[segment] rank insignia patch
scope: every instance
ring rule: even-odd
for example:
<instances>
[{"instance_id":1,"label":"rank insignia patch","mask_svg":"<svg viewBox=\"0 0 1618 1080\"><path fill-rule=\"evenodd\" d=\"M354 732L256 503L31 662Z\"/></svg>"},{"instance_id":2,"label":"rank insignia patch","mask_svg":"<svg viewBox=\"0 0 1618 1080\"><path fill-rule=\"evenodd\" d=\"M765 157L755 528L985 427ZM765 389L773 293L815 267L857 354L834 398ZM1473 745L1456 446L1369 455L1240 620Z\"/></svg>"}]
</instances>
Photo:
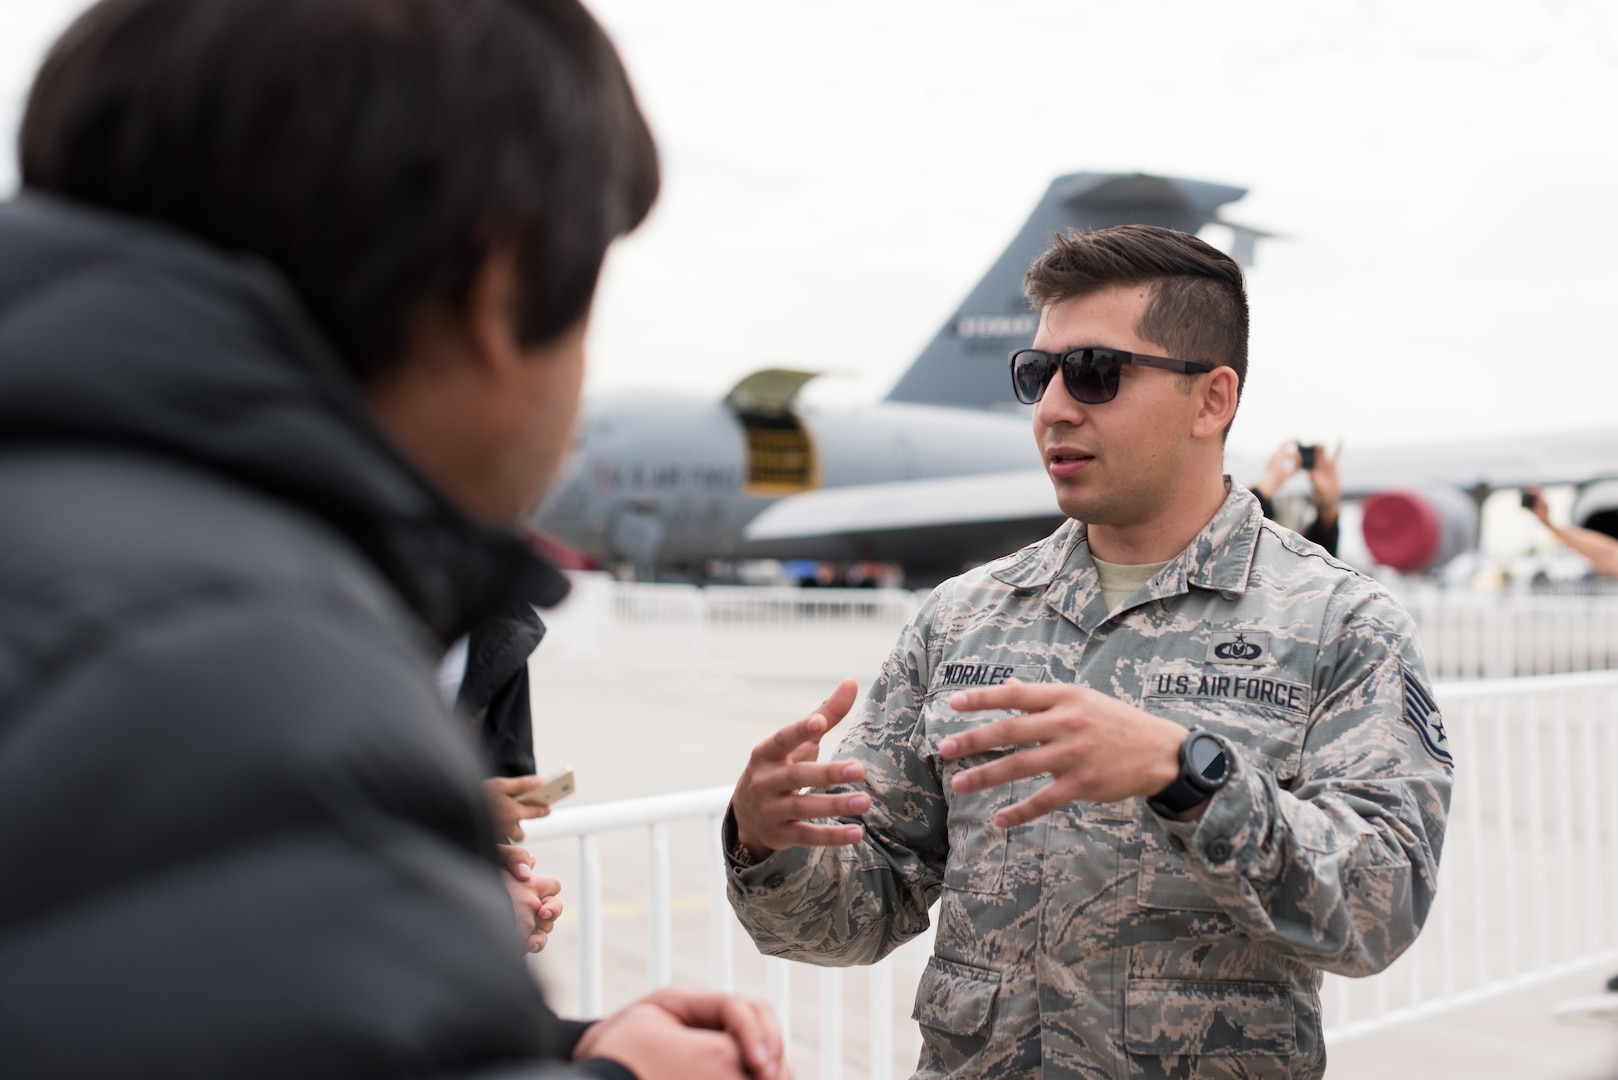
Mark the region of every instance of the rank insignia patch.
<instances>
[{"instance_id":1,"label":"rank insignia patch","mask_svg":"<svg viewBox=\"0 0 1618 1080\"><path fill-rule=\"evenodd\" d=\"M1439 709L1426 688L1408 671L1403 671L1404 716L1419 732L1429 752L1438 760L1446 764L1453 762L1445 729Z\"/></svg>"}]
</instances>

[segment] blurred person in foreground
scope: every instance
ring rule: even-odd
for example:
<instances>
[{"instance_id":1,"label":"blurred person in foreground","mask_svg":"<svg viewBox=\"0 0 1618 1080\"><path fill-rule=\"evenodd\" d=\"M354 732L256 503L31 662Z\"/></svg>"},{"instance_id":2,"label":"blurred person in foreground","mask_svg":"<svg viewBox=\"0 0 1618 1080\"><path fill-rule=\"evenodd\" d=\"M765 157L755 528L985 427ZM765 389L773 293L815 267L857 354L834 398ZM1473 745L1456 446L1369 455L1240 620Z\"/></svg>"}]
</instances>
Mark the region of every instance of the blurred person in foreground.
<instances>
[{"instance_id":1,"label":"blurred person in foreground","mask_svg":"<svg viewBox=\"0 0 1618 1080\"><path fill-rule=\"evenodd\" d=\"M1618 540L1598 531L1573 525L1557 525L1550 520L1549 511L1540 488L1535 487L1524 490L1532 504L1529 508L1535 517L1568 548L1587 559L1595 571L1608 577L1618 577ZM1618 977L1615 977L1612 989L1618 990Z\"/></svg>"},{"instance_id":2,"label":"blurred person in foreground","mask_svg":"<svg viewBox=\"0 0 1618 1080\"><path fill-rule=\"evenodd\" d=\"M1451 756L1411 620L1381 586L1264 518L1253 494L1223 474L1223 444L1245 380L1248 310L1240 269L1228 257L1185 233L1139 225L1057 237L1024 281L1039 318L1033 347L1012 355L1013 386L1031 413L1037 449L1067 520L1048 539L940 585L902 633L832 762L817 761L819 739L854 706L854 683L845 681L817 712L758 745L737 784L725 825L731 903L763 952L824 964L871 964L936 921L935 947L914 1000L923 1038L917 1077L1318 1078L1326 1070L1319 988L1324 970L1357 977L1382 970L1412 944L1433 903L1452 776Z\"/></svg>"},{"instance_id":3,"label":"blurred person in foreground","mask_svg":"<svg viewBox=\"0 0 1618 1080\"><path fill-rule=\"evenodd\" d=\"M438 696L432 668L445 646L512 598L549 606L565 593L565 578L536 558L515 527L558 469L576 416L591 300L608 245L643 220L659 186L655 150L612 45L574 0L108 0L84 13L51 49L33 85L20 135L22 195L0 207L0 860L0 1071L17 1076L765 1076L782 1075L779 1031L766 1007L727 995L661 990L594 1024L563 1022L547 1010L515 935L479 781L485 766Z\"/></svg>"},{"instance_id":4,"label":"blurred person in foreground","mask_svg":"<svg viewBox=\"0 0 1618 1080\"><path fill-rule=\"evenodd\" d=\"M1300 532L1305 538L1319 545L1330 555L1337 555L1339 536L1339 512L1341 492L1338 469L1342 448L1341 442L1328 454L1323 446L1305 447L1293 440L1283 444L1271 455L1264 472L1251 486L1265 516L1273 520L1275 513L1273 499L1284 483L1298 471L1307 471L1310 482L1310 501L1314 516ZM1306 463L1302 458L1306 449L1312 459Z\"/></svg>"}]
</instances>

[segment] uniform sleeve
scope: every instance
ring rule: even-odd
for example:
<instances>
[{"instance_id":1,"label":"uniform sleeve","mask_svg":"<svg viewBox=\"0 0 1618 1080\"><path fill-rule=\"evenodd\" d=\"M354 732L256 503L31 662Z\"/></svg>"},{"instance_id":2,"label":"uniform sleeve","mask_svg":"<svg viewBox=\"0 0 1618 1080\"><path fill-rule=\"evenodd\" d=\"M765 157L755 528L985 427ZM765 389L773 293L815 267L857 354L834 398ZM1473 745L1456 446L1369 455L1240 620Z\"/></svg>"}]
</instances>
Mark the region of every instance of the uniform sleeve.
<instances>
[{"instance_id":1,"label":"uniform sleeve","mask_svg":"<svg viewBox=\"0 0 1618 1080\"><path fill-rule=\"evenodd\" d=\"M922 752L921 707L928 672L927 629L936 600L936 592L902 636L877 678L834 759L852 759L866 766L866 778L860 787L872 797L872 808L861 818L840 819L866 826L861 843L843 847L798 847L779 851L747 869L732 863L727 890L734 910L762 953L827 966L872 964L929 927L928 909L939 894L948 850L946 805L938 776ZM844 785L829 791L854 790Z\"/></svg>"},{"instance_id":2,"label":"uniform sleeve","mask_svg":"<svg viewBox=\"0 0 1618 1080\"><path fill-rule=\"evenodd\" d=\"M1373 974L1387 967L1414 941L1433 903L1452 780L1448 743L1410 617L1383 593L1370 591L1335 599L1327 617L1299 773L1284 785L1235 747L1229 782L1211 799L1200 821L1162 823L1183 843L1192 874L1255 943L1324 970L1353 977Z\"/></svg>"}]
</instances>

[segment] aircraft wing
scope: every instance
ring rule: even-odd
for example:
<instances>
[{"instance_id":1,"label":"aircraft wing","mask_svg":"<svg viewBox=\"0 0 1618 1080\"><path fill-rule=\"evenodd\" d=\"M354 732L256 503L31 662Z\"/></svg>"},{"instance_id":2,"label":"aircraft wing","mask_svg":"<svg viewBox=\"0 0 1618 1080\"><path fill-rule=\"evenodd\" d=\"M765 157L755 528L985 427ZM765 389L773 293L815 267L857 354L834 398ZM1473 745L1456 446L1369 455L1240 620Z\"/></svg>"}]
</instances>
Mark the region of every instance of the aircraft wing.
<instances>
[{"instance_id":1,"label":"aircraft wing","mask_svg":"<svg viewBox=\"0 0 1618 1080\"><path fill-rule=\"evenodd\" d=\"M900 562L922 579L946 577L968 566L1007 554L1046 535L1063 519L1044 470L1034 468L996 473L825 489L781 499L755 518L744 531L740 556ZM1587 481L1618 476L1618 429L1345 450L1340 471L1346 498L1362 498L1394 490L1446 489L1452 496L1481 484L1490 489ZM1230 454L1225 465L1232 476L1248 484L1257 478L1263 461L1243 454ZM1433 513L1449 517L1453 508L1438 499ZM1293 478L1287 490L1302 490L1308 482L1302 476Z\"/></svg>"},{"instance_id":2,"label":"aircraft wing","mask_svg":"<svg viewBox=\"0 0 1618 1080\"><path fill-rule=\"evenodd\" d=\"M766 509L744 529L741 557L900 562L912 579L940 578L1014 551L1047 535L1063 520L1048 477L1038 468L1006 472L853 486L821 490L783 498Z\"/></svg>"},{"instance_id":3,"label":"aircraft wing","mask_svg":"<svg viewBox=\"0 0 1618 1080\"><path fill-rule=\"evenodd\" d=\"M1345 497L1361 497L1390 489L1440 485L1468 489L1481 485L1491 489L1582 482L1606 476L1618 476L1618 428L1525 435L1504 435L1497 438L1357 449L1350 444L1344 451L1339 470Z\"/></svg>"}]
</instances>

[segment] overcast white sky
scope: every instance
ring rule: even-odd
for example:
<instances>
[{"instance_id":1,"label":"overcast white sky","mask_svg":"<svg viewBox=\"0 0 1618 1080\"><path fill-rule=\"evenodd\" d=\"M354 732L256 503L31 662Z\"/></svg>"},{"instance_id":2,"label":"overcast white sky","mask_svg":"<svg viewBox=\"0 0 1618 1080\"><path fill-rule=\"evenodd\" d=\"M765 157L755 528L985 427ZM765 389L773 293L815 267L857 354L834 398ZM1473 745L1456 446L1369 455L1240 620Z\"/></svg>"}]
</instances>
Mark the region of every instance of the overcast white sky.
<instances>
[{"instance_id":1,"label":"overcast white sky","mask_svg":"<svg viewBox=\"0 0 1618 1080\"><path fill-rule=\"evenodd\" d=\"M597 309L591 389L649 385L719 394L755 367L784 364L848 372L810 387L820 401L875 399L900 374L1014 233L1053 175L1080 170L1151 171L1250 187L1228 216L1287 236L1262 246L1250 280L1254 325L1251 382L1230 445L1262 453L1287 436L1355 445L1608 426L1618 413L1618 207L1618 5L1609 0L1253 0L1234 4L1195 0L1000 0L597 0L591 7L616 38L665 153L666 191L649 224L615 253ZM84 4L78 0L0 0L0 130L10 142L32 70L47 43ZM0 192L15 187L14 153L0 159Z\"/></svg>"}]
</instances>

